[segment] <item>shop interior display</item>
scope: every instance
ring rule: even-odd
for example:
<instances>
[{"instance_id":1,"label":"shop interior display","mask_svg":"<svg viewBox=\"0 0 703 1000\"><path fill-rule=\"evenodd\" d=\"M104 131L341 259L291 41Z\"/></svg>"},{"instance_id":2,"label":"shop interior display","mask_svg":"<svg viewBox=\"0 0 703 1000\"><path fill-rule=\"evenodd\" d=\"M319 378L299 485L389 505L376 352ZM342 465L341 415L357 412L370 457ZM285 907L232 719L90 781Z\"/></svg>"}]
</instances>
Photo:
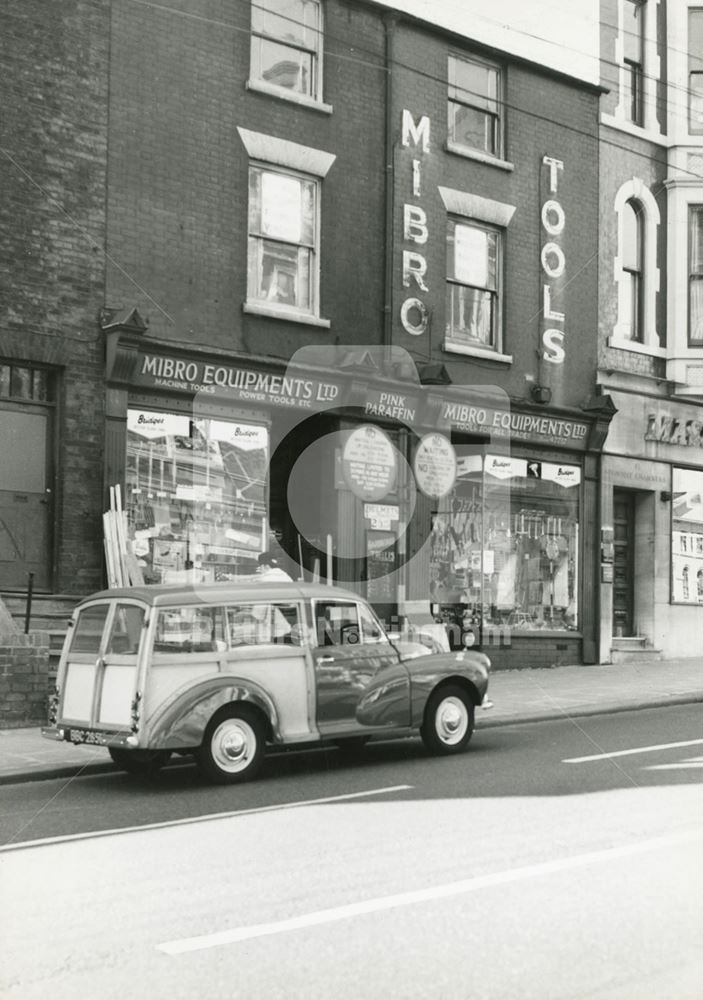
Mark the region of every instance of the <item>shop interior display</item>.
<instances>
[{"instance_id":1,"label":"shop interior display","mask_svg":"<svg viewBox=\"0 0 703 1000\"><path fill-rule=\"evenodd\" d=\"M247 443L246 426L219 421L189 420L186 428L173 423L175 429L189 432L146 436L130 429L128 433L126 488L126 506L133 549L146 583L213 582L227 580L256 572L256 557L266 546L266 511L264 487L267 462L267 447L241 446L235 443L238 436ZM262 428L252 428L254 441L260 439Z\"/></svg>"},{"instance_id":2,"label":"shop interior display","mask_svg":"<svg viewBox=\"0 0 703 1000\"><path fill-rule=\"evenodd\" d=\"M430 560L431 572L430 595L438 615L449 623L469 629L511 628L517 630L574 630L577 626L578 505L574 490L567 490L549 482L539 483L539 490L521 488L521 482L496 485L482 482L479 475L474 481L458 481L451 493L441 501L433 517Z\"/></svg>"}]
</instances>

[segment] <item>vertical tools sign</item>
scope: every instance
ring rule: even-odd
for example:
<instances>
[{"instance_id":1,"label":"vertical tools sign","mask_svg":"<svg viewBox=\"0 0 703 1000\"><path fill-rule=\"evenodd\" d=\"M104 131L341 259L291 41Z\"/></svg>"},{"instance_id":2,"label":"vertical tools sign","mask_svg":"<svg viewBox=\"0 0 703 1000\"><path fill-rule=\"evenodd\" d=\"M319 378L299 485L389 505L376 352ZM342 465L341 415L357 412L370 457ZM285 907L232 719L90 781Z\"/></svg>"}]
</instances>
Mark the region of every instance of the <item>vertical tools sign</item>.
<instances>
[{"instance_id":1,"label":"vertical tools sign","mask_svg":"<svg viewBox=\"0 0 703 1000\"><path fill-rule=\"evenodd\" d=\"M546 154L542 159L540 174L540 229L541 245L540 254L541 352L543 360L555 365L563 364L566 356L565 341L566 337L565 296L566 287L565 222L565 213L561 203L564 184L564 162Z\"/></svg>"}]
</instances>

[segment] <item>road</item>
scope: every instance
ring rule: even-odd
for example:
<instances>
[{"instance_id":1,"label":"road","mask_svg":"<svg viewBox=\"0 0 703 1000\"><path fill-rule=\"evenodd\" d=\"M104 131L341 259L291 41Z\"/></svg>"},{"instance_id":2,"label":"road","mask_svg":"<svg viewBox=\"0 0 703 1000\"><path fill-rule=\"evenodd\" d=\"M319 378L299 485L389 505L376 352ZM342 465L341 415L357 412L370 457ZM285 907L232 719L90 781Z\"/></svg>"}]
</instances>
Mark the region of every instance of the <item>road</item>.
<instances>
[{"instance_id":1,"label":"road","mask_svg":"<svg viewBox=\"0 0 703 1000\"><path fill-rule=\"evenodd\" d=\"M234 789L203 788L191 766L170 768L152 785L114 774L0 787L1 994L5 1000L68 996L182 998L277 998L511 1000L700 1000L703 996L703 733L700 706L686 706L562 721L479 729L468 753L453 759L428 758L417 741L372 746L350 762L334 751L297 754L270 760L261 781Z\"/></svg>"}]
</instances>

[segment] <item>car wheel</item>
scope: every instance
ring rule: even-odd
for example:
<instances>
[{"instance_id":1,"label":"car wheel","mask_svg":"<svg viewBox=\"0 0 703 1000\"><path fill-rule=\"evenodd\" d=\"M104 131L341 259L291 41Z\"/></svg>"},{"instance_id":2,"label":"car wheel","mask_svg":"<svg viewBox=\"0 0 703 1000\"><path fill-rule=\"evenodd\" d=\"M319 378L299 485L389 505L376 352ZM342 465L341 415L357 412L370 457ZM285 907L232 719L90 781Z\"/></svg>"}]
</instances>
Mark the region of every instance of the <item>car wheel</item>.
<instances>
[{"instance_id":1,"label":"car wheel","mask_svg":"<svg viewBox=\"0 0 703 1000\"><path fill-rule=\"evenodd\" d=\"M428 699L421 731L421 735L427 749L436 754L450 754L460 752L466 747L472 736L474 727L474 706L469 696L462 688L452 685L446 685L435 690Z\"/></svg>"},{"instance_id":2,"label":"car wheel","mask_svg":"<svg viewBox=\"0 0 703 1000\"><path fill-rule=\"evenodd\" d=\"M233 705L213 716L206 728L202 744L197 755L198 764L205 777L218 783L227 784L243 782L252 778L259 772L265 752L265 728L258 711L246 705Z\"/></svg>"},{"instance_id":3,"label":"car wheel","mask_svg":"<svg viewBox=\"0 0 703 1000\"><path fill-rule=\"evenodd\" d=\"M115 747L108 747L109 753L114 763L123 770L132 775L146 777L154 777L168 760L171 754L169 750L131 750Z\"/></svg>"}]
</instances>

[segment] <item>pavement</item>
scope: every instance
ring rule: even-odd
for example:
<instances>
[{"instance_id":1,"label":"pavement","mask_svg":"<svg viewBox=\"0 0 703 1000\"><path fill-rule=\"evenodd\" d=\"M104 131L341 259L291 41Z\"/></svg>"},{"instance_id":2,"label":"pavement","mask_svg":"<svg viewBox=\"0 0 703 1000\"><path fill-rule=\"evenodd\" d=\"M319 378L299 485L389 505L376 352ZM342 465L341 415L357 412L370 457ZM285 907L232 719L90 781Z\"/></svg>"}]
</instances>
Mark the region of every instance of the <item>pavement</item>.
<instances>
[{"instance_id":1,"label":"pavement","mask_svg":"<svg viewBox=\"0 0 703 1000\"><path fill-rule=\"evenodd\" d=\"M477 710L476 728L577 717L689 703L703 703L703 656L682 659L637 661L620 664L498 671L491 676L489 692L493 707ZM117 770L104 748L59 743L42 738L38 727L0 730L0 784L7 784Z\"/></svg>"}]
</instances>

